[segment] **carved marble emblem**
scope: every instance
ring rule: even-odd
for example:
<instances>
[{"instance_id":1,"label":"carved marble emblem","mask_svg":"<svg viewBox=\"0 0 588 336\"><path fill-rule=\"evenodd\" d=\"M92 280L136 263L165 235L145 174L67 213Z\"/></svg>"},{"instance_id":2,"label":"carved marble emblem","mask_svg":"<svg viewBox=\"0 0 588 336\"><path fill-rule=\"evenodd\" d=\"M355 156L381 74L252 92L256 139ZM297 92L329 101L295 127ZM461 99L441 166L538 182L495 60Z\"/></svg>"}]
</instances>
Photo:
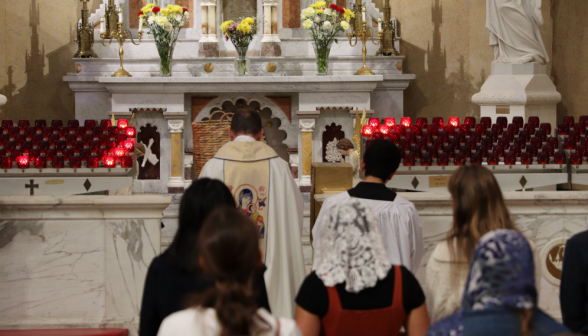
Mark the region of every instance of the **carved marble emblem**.
<instances>
[{"instance_id":1,"label":"carved marble emblem","mask_svg":"<svg viewBox=\"0 0 588 336\"><path fill-rule=\"evenodd\" d=\"M205 72L210 73L214 70L214 65L212 63L209 63L205 64L204 68Z\"/></svg>"},{"instance_id":2,"label":"carved marble emblem","mask_svg":"<svg viewBox=\"0 0 588 336\"><path fill-rule=\"evenodd\" d=\"M563 261L567 238L562 237L551 240L543 247L540 258L542 275L548 282L556 286L560 286L563 265Z\"/></svg>"}]
</instances>

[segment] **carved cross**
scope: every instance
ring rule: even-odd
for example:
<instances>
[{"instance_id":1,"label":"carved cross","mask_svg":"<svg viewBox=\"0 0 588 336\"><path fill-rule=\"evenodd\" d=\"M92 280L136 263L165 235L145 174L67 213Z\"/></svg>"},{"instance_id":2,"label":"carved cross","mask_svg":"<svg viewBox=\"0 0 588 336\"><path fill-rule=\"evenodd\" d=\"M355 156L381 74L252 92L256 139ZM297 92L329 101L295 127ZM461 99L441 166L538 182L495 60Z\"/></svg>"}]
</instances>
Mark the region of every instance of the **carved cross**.
<instances>
[{"instance_id":1,"label":"carved cross","mask_svg":"<svg viewBox=\"0 0 588 336\"><path fill-rule=\"evenodd\" d=\"M32 178L30 181L30 184L26 184L25 187L30 189L30 195L33 196L34 194L34 190L35 188L39 188L39 184L34 184L34 180Z\"/></svg>"},{"instance_id":2,"label":"carved cross","mask_svg":"<svg viewBox=\"0 0 588 336\"><path fill-rule=\"evenodd\" d=\"M144 158L143 162L141 166L145 167L146 162L148 161L153 165L155 166L159 161L159 160L156 155L152 152L151 147L154 143L154 139L153 138L149 139L149 143L147 147L143 142L139 142L145 146L145 151Z\"/></svg>"}]
</instances>

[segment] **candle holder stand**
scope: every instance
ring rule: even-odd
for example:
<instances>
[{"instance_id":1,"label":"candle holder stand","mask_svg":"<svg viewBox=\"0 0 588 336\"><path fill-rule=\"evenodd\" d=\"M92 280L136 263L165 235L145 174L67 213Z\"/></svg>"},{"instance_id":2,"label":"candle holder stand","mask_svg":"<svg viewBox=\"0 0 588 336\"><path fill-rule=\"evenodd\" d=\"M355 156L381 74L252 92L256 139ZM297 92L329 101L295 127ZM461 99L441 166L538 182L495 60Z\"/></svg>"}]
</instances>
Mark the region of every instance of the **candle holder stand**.
<instances>
[{"instance_id":1,"label":"candle holder stand","mask_svg":"<svg viewBox=\"0 0 588 336\"><path fill-rule=\"evenodd\" d=\"M120 64L120 69L115 72L111 77L132 77L132 75L123 68L123 63L124 53L123 44L129 37L134 45L139 45L141 42L143 32L139 30L138 34L139 38L138 43L135 42L130 31L123 29L123 22L117 22L118 28L117 30L113 30L108 34L110 40L108 44L104 44L106 37L106 32L101 33L100 35L102 39L102 44L107 47L111 45L113 39L115 39L119 42L120 46L119 50Z\"/></svg>"},{"instance_id":2,"label":"candle holder stand","mask_svg":"<svg viewBox=\"0 0 588 336\"><path fill-rule=\"evenodd\" d=\"M366 21L362 20L362 29L358 31L354 31L347 34L351 47L356 47L359 38L362 42L362 46L363 66L354 75L374 75L376 74L367 67L366 62L367 49L366 45L367 41L371 38L372 43L375 45L379 45L380 41L376 42L373 37L372 30L366 28ZM365 4L362 7L362 12L366 11ZM379 38L381 38L381 32L378 33ZM355 37L355 43L352 42L353 37Z\"/></svg>"}]
</instances>

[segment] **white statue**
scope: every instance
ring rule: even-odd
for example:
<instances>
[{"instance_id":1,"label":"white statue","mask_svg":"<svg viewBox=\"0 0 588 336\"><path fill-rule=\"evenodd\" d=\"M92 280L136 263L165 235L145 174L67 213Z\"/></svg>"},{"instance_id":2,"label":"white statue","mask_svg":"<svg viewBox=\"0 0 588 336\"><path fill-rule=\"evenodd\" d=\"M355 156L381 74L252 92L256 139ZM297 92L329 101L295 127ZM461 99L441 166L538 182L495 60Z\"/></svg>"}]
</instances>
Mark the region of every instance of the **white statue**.
<instances>
[{"instance_id":1,"label":"white statue","mask_svg":"<svg viewBox=\"0 0 588 336\"><path fill-rule=\"evenodd\" d=\"M333 163L337 162L341 162L343 158L341 153L338 149L337 146L338 140L339 139L335 138L333 140L327 143L326 148L326 153L325 159L329 162Z\"/></svg>"},{"instance_id":2,"label":"white statue","mask_svg":"<svg viewBox=\"0 0 588 336\"><path fill-rule=\"evenodd\" d=\"M543 25L543 19L541 11L542 0L487 0L487 20L486 27L490 33L490 45L494 47L495 57L495 62L500 63L521 63L537 62L544 64L549 61L548 55L539 30L539 25Z\"/></svg>"},{"instance_id":3,"label":"white statue","mask_svg":"<svg viewBox=\"0 0 588 336\"><path fill-rule=\"evenodd\" d=\"M337 148L343 157L342 156L341 162L344 163L346 162L344 157L347 156L349 157L348 163L352 164L353 178L353 187L355 187L358 183L362 181L359 173L360 171L360 161L359 157L355 151L353 143L348 139L345 138L340 140L337 144Z\"/></svg>"}]
</instances>

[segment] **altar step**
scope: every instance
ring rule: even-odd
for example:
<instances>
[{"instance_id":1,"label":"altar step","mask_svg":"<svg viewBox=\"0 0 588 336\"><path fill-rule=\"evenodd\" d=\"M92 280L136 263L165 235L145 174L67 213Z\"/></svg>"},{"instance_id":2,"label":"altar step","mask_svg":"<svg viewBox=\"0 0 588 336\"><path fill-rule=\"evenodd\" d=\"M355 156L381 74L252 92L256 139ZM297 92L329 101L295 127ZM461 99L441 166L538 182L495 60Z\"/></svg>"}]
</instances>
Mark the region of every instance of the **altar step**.
<instances>
[{"instance_id":1,"label":"altar step","mask_svg":"<svg viewBox=\"0 0 588 336\"><path fill-rule=\"evenodd\" d=\"M178 227L179 205L182 195L180 194L172 194L172 202L169 207L164 210L162 221L163 227L161 231L161 252L165 251L171 243ZM309 201L310 197L309 193L303 193L304 201L304 217L301 242L302 246L305 266L307 274L311 272L313 252L310 242L310 205Z\"/></svg>"}]
</instances>

